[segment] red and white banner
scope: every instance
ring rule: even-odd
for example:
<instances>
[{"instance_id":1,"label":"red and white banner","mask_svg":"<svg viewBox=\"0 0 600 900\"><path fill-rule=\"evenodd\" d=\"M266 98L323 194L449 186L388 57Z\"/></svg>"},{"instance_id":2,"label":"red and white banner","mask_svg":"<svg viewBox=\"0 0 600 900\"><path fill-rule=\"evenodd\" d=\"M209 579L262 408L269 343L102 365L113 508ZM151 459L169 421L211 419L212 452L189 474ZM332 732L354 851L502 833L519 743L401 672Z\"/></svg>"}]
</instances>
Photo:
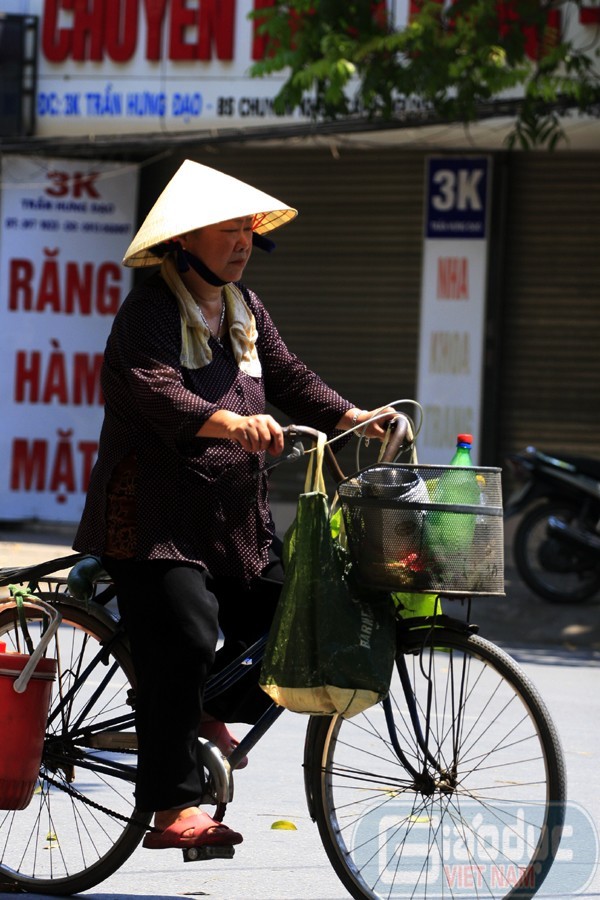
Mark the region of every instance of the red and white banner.
<instances>
[{"instance_id":1,"label":"red and white banner","mask_svg":"<svg viewBox=\"0 0 600 900\"><path fill-rule=\"evenodd\" d=\"M2 383L0 394L0 520L39 519L72 522L79 520L91 469L95 459L103 409L99 378L103 352L112 321L131 284L131 272L120 264L132 236L136 210L138 172L135 165L5 155L2 160L0 271L0 351Z\"/></svg>"}]
</instances>

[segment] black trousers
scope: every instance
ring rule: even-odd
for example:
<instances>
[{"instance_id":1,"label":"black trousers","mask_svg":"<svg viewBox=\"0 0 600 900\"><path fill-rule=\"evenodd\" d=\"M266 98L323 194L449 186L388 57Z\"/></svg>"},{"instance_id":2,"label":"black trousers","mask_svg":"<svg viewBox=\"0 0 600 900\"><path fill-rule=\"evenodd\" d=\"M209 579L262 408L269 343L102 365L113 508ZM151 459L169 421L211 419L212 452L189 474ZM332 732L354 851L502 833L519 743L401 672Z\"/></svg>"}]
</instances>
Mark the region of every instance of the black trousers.
<instances>
[{"instance_id":1,"label":"black trousers","mask_svg":"<svg viewBox=\"0 0 600 900\"><path fill-rule=\"evenodd\" d=\"M117 560L105 557L102 563L116 585L120 614L129 638L137 682L135 716L138 741L138 764L135 794L138 809L148 811L182 808L199 804L203 790L203 774L197 758L198 730L203 710L203 690L209 674L223 667L268 630L278 601L283 574L279 563L275 559L263 576L249 584L230 578L212 579L199 567L175 561L151 561ZM258 685L258 670L254 669L244 676L243 680L207 706L205 711L221 721L254 722L271 702ZM224 646L216 653L220 627L224 636Z\"/></svg>"}]
</instances>

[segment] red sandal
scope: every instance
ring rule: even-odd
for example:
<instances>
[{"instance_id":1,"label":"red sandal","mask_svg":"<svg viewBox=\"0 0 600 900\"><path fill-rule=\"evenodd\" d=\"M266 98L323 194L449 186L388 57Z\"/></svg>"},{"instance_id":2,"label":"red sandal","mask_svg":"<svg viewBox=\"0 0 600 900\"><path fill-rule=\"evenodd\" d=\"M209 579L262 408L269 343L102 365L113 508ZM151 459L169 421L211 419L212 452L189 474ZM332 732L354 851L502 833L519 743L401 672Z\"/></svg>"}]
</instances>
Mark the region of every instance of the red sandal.
<instances>
[{"instance_id":1,"label":"red sandal","mask_svg":"<svg viewBox=\"0 0 600 900\"><path fill-rule=\"evenodd\" d=\"M199 812L198 814L178 819L162 831L148 831L144 837L142 846L148 849L186 848L195 847L222 846L232 846L240 843L244 840L241 834L214 820L205 812Z\"/></svg>"},{"instance_id":2,"label":"red sandal","mask_svg":"<svg viewBox=\"0 0 600 900\"><path fill-rule=\"evenodd\" d=\"M228 757L239 744L239 740L233 736L224 723L217 720L212 720L208 719L201 722L198 731L199 736L205 738L217 746L224 757ZM248 757L243 757L236 767L236 771L246 767L248 763Z\"/></svg>"}]
</instances>

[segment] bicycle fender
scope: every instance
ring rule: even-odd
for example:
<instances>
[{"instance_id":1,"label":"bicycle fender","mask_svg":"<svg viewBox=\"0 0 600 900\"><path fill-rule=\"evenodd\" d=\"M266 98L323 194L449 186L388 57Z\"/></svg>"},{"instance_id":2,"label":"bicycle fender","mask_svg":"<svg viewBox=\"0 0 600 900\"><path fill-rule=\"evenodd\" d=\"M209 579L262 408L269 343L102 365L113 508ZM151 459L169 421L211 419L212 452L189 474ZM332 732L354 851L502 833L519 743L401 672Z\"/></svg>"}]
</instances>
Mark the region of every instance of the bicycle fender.
<instances>
[{"instance_id":1,"label":"bicycle fender","mask_svg":"<svg viewBox=\"0 0 600 900\"><path fill-rule=\"evenodd\" d=\"M313 793L310 776L314 770L315 756L314 748L316 743L317 730L322 726L324 719L329 720L329 717L313 716L309 717L305 739L303 764L305 792L309 814L313 822L316 821Z\"/></svg>"},{"instance_id":2,"label":"bicycle fender","mask_svg":"<svg viewBox=\"0 0 600 900\"><path fill-rule=\"evenodd\" d=\"M51 591L37 591L34 596L38 597L42 600L52 605L53 602L60 601L61 604L84 611L111 630L116 631L121 629L118 619L109 610L93 601L81 601L67 594L59 593Z\"/></svg>"}]
</instances>

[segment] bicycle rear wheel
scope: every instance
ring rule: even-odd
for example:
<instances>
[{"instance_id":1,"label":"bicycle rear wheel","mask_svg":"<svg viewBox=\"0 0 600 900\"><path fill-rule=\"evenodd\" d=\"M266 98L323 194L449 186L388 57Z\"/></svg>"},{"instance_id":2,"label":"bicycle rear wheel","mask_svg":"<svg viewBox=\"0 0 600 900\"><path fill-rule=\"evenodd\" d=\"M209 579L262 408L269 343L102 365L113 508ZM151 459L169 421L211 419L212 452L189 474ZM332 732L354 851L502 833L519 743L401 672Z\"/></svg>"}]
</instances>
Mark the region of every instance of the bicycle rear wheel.
<instances>
[{"instance_id":1,"label":"bicycle rear wheel","mask_svg":"<svg viewBox=\"0 0 600 900\"><path fill-rule=\"evenodd\" d=\"M551 867L563 826L566 791L565 769L558 737L545 707L533 685L505 652L475 635L438 628L406 633L388 701L346 721L340 717L310 720L305 761L313 812L325 849L341 880L354 898L513 898L533 897Z\"/></svg>"},{"instance_id":2,"label":"bicycle rear wheel","mask_svg":"<svg viewBox=\"0 0 600 900\"><path fill-rule=\"evenodd\" d=\"M143 836L151 815L135 811L133 795L137 746L133 720L133 670L128 647L114 619L101 608L92 610L57 594L39 594L61 612L63 620L46 653L57 660L57 676L53 690L39 779L31 802L23 811L0 810L0 888L63 895L88 890L112 874L131 855ZM7 643L7 649L27 653L13 607L0 605L0 639ZM27 626L35 646L39 640L42 615L40 611L26 606Z\"/></svg>"}]
</instances>

